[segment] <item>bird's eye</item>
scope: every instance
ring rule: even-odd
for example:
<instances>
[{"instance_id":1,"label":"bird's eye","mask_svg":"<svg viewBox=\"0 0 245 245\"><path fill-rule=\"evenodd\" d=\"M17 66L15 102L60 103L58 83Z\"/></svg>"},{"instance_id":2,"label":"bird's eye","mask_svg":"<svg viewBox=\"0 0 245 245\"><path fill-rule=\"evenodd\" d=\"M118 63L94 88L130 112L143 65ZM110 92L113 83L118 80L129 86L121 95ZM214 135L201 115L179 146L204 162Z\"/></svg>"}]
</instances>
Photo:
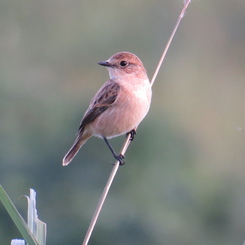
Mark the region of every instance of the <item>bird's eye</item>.
<instances>
[{"instance_id":1,"label":"bird's eye","mask_svg":"<svg viewBox=\"0 0 245 245\"><path fill-rule=\"evenodd\" d=\"M124 67L128 65L128 62L126 61L121 61L120 64L120 66Z\"/></svg>"}]
</instances>

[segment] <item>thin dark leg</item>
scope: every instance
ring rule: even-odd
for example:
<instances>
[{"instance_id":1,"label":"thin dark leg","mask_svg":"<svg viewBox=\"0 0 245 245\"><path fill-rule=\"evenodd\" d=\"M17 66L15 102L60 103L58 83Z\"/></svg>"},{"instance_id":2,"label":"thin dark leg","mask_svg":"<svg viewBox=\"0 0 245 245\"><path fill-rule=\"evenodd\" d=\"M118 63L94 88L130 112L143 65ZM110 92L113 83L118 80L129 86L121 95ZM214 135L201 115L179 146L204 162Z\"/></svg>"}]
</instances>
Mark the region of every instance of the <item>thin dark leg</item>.
<instances>
[{"instance_id":1,"label":"thin dark leg","mask_svg":"<svg viewBox=\"0 0 245 245\"><path fill-rule=\"evenodd\" d=\"M134 129L132 130L126 134L127 137L129 133L130 135L130 141L134 141L133 140L136 134L136 130Z\"/></svg>"},{"instance_id":2,"label":"thin dark leg","mask_svg":"<svg viewBox=\"0 0 245 245\"><path fill-rule=\"evenodd\" d=\"M120 155L116 154L116 153L110 144L106 137L103 137L103 138L105 142L109 148L114 157L114 158L120 162L120 165L124 165L125 164L124 157L122 154L118 154Z\"/></svg>"}]
</instances>

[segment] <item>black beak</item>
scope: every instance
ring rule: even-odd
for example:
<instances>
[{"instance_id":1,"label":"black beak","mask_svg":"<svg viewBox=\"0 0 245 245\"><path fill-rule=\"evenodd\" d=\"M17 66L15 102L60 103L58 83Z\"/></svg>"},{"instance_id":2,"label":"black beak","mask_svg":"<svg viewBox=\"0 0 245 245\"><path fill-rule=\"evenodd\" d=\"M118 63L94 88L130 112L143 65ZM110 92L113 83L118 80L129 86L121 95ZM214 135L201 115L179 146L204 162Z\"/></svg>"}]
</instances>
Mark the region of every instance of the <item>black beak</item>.
<instances>
[{"instance_id":1,"label":"black beak","mask_svg":"<svg viewBox=\"0 0 245 245\"><path fill-rule=\"evenodd\" d=\"M107 61L102 61L97 63L100 64L98 65L109 67L113 65Z\"/></svg>"}]
</instances>

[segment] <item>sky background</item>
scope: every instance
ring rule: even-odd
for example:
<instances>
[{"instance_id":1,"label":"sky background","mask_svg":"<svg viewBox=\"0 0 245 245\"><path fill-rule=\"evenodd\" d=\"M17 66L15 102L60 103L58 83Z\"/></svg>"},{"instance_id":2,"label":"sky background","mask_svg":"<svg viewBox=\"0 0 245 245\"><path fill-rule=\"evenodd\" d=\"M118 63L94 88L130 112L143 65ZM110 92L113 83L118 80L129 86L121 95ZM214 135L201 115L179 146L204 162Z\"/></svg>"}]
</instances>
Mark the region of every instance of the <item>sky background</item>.
<instances>
[{"instance_id":1,"label":"sky background","mask_svg":"<svg viewBox=\"0 0 245 245\"><path fill-rule=\"evenodd\" d=\"M138 128L137 135L126 154L126 165L120 168L93 233L90 244L124 245L128 244L155 245L218 245L242 245L245 239L245 80L245 2L240 0L207 1L193 0L179 28L153 87L153 96L150 112ZM183 6L182 1L151 0L95 1L74 0L10 1L0 0L0 182L22 215L26 217L26 201L20 197L29 194L29 187L37 191L37 206L40 219L47 223L48 233L47 244L81 244L98 201L111 170L114 160L102 139L93 138L86 143L69 167L61 167L61 160L73 142L80 121L93 95L109 77L106 69L97 65L98 61L105 60L115 53L121 51L133 52L141 59L151 78ZM9 244L12 238L22 238L0 203L0 244ZM124 136L110 141L118 152L124 140Z\"/></svg>"}]
</instances>

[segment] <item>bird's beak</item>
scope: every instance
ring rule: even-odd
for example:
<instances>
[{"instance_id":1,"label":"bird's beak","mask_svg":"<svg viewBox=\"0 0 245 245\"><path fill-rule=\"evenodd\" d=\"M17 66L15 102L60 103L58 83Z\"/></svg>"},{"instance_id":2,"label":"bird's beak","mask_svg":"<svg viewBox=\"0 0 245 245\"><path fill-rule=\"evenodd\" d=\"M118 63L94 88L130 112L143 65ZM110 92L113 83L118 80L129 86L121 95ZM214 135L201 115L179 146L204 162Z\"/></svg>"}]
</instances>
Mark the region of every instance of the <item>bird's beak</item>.
<instances>
[{"instance_id":1,"label":"bird's beak","mask_svg":"<svg viewBox=\"0 0 245 245\"><path fill-rule=\"evenodd\" d=\"M114 66L108 61L100 61L102 62L98 62L98 64L104 66L109 67Z\"/></svg>"}]
</instances>

